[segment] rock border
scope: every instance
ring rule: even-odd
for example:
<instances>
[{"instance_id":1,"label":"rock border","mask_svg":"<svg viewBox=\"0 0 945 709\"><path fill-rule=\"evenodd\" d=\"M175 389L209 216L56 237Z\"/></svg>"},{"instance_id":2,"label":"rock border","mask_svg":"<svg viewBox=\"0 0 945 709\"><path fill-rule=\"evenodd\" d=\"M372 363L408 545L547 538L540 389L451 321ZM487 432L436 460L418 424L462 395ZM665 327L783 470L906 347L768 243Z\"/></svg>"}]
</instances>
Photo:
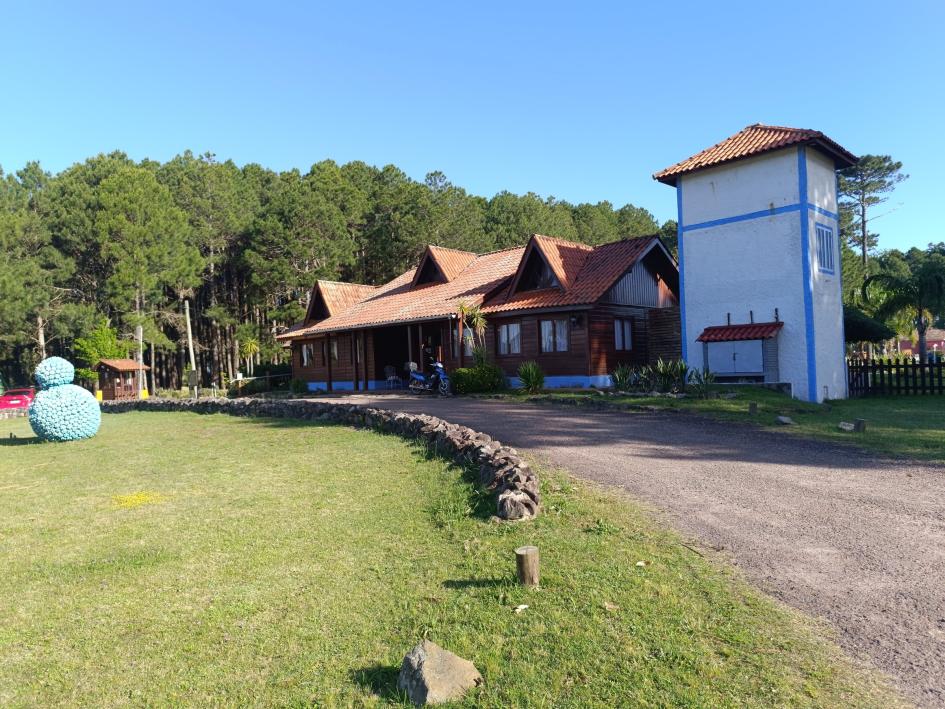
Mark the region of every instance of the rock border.
<instances>
[{"instance_id":1,"label":"rock border","mask_svg":"<svg viewBox=\"0 0 945 709\"><path fill-rule=\"evenodd\" d=\"M425 414L415 414L350 404L290 399L280 400L248 398L232 399L215 398L203 399L153 399L101 402L102 413L124 413L130 411L169 411L208 414L223 413L236 416L282 418L325 421L392 433L406 439L421 442L461 466L478 469L478 482L484 489L497 494L497 516L504 520L530 519L537 515L540 507L540 496L537 476L513 448L504 445L487 434Z\"/></svg>"}]
</instances>

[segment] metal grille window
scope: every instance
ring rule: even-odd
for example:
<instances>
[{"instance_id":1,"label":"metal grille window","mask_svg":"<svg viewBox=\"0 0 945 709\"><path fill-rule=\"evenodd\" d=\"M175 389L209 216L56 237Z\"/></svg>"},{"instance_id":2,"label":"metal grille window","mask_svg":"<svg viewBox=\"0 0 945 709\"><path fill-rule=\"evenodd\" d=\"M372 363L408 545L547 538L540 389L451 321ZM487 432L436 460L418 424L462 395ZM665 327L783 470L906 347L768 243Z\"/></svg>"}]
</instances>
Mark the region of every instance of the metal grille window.
<instances>
[{"instance_id":1,"label":"metal grille window","mask_svg":"<svg viewBox=\"0 0 945 709\"><path fill-rule=\"evenodd\" d=\"M817 224L816 229L817 245L818 265L820 270L827 273L834 273L835 269L835 254L834 233L832 228L821 224Z\"/></svg>"},{"instance_id":2,"label":"metal grille window","mask_svg":"<svg viewBox=\"0 0 945 709\"><path fill-rule=\"evenodd\" d=\"M541 352L545 353L560 352L567 352L569 348L569 323L568 319L557 319L555 320L544 320L540 321L540 336Z\"/></svg>"},{"instance_id":3,"label":"metal grille window","mask_svg":"<svg viewBox=\"0 0 945 709\"><path fill-rule=\"evenodd\" d=\"M499 326L498 331L498 352L500 355L521 354L521 327L519 323L507 323Z\"/></svg>"},{"instance_id":4,"label":"metal grille window","mask_svg":"<svg viewBox=\"0 0 945 709\"><path fill-rule=\"evenodd\" d=\"M614 322L615 342L615 349L619 351L628 351L632 349L632 320L624 318L615 318Z\"/></svg>"}]
</instances>

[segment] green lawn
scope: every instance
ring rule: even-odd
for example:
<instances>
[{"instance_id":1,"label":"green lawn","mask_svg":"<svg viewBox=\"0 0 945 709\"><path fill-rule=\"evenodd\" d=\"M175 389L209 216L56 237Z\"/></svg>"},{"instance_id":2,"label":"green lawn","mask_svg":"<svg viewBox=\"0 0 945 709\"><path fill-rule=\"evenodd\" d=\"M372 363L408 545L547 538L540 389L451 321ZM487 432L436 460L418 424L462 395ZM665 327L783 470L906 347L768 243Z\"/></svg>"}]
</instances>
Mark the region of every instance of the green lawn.
<instances>
[{"instance_id":1,"label":"green lawn","mask_svg":"<svg viewBox=\"0 0 945 709\"><path fill-rule=\"evenodd\" d=\"M0 704L6 706L224 705L365 706L400 704L395 681L403 654L424 635L475 662L487 682L466 701L469 706L889 707L899 702L873 675L854 669L812 623L753 591L720 563L702 557L625 500L543 470L544 514L530 524L490 522L493 501L464 480L461 471L396 437L320 424L169 413L106 414L98 437L73 444L20 444L30 431L24 420L0 422ZM534 542L542 552L542 588L532 591L515 586L513 549Z\"/></svg>"},{"instance_id":2,"label":"green lawn","mask_svg":"<svg viewBox=\"0 0 945 709\"><path fill-rule=\"evenodd\" d=\"M629 396L603 396L598 392L577 391L547 392L539 398L569 400L575 403L621 407L656 407L663 409L687 411L723 420L751 423L775 428L786 433L803 435L852 444L895 457L925 460L945 463L945 396L877 397L832 401L824 405L809 404L763 388L717 386L718 393L734 392L738 395L733 399L666 398ZM859 417L867 420L867 432L853 433L841 431L838 426L841 421L852 422ZM795 426L778 426L775 418L785 414L794 420ZM748 415L748 402L758 403L758 415ZM526 400L534 398L520 392L511 392L507 395Z\"/></svg>"}]
</instances>

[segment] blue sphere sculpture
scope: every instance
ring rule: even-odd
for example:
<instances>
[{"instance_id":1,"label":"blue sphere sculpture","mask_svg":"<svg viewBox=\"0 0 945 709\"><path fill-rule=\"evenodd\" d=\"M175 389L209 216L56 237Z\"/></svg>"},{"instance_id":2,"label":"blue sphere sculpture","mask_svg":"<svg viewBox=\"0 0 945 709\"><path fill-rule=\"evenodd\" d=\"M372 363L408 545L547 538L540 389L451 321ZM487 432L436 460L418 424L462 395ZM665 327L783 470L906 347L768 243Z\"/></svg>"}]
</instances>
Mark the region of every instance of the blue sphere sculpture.
<instances>
[{"instance_id":1,"label":"blue sphere sculpture","mask_svg":"<svg viewBox=\"0 0 945 709\"><path fill-rule=\"evenodd\" d=\"M50 357L41 362L34 375L40 390L36 395L29 407L29 419L31 427L40 439L52 441L65 441L89 438L96 434L100 426L101 414L98 402L90 392L72 383L74 376L74 366L61 357Z\"/></svg>"}]
</instances>

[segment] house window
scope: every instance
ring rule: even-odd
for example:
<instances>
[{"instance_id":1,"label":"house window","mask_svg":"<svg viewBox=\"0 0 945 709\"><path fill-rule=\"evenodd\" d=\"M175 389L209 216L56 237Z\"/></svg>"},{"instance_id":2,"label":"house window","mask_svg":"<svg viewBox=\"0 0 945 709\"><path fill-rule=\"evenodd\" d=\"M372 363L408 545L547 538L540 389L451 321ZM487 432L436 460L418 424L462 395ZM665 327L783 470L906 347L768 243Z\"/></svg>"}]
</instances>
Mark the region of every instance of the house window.
<instances>
[{"instance_id":1,"label":"house window","mask_svg":"<svg viewBox=\"0 0 945 709\"><path fill-rule=\"evenodd\" d=\"M331 355L332 361L338 362L338 343L336 339L331 342Z\"/></svg>"},{"instance_id":2,"label":"house window","mask_svg":"<svg viewBox=\"0 0 945 709\"><path fill-rule=\"evenodd\" d=\"M539 322L540 328L540 344L542 353L567 352L569 348L569 322L567 318L562 319L548 320L542 320Z\"/></svg>"},{"instance_id":3,"label":"house window","mask_svg":"<svg viewBox=\"0 0 945 709\"><path fill-rule=\"evenodd\" d=\"M632 320L624 318L614 318L615 348L618 351L628 351L632 350Z\"/></svg>"},{"instance_id":4,"label":"house window","mask_svg":"<svg viewBox=\"0 0 945 709\"><path fill-rule=\"evenodd\" d=\"M835 256L834 233L832 228L821 224L816 224L818 266L820 271L831 274L835 272Z\"/></svg>"},{"instance_id":5,"label":"house window","mask_svg":"<svg viewBox=\"0 0 945 709\"><path fill-rule=\"evenodd\" d=\"M314 353L313 345L309 343L302 344L301 353L301 367L307 367L313 365Z\"/></svg>"},{"instance_id":6,"label":"house window","mask_svg":"<svg viewBox=\"0 0 945 709\"><path fill-rule=\"evenodd\" d=\"M509 323L498 326L498 353L502 355L521 354L521 327L520 323Z\"/></svg>"}]
</instances>

